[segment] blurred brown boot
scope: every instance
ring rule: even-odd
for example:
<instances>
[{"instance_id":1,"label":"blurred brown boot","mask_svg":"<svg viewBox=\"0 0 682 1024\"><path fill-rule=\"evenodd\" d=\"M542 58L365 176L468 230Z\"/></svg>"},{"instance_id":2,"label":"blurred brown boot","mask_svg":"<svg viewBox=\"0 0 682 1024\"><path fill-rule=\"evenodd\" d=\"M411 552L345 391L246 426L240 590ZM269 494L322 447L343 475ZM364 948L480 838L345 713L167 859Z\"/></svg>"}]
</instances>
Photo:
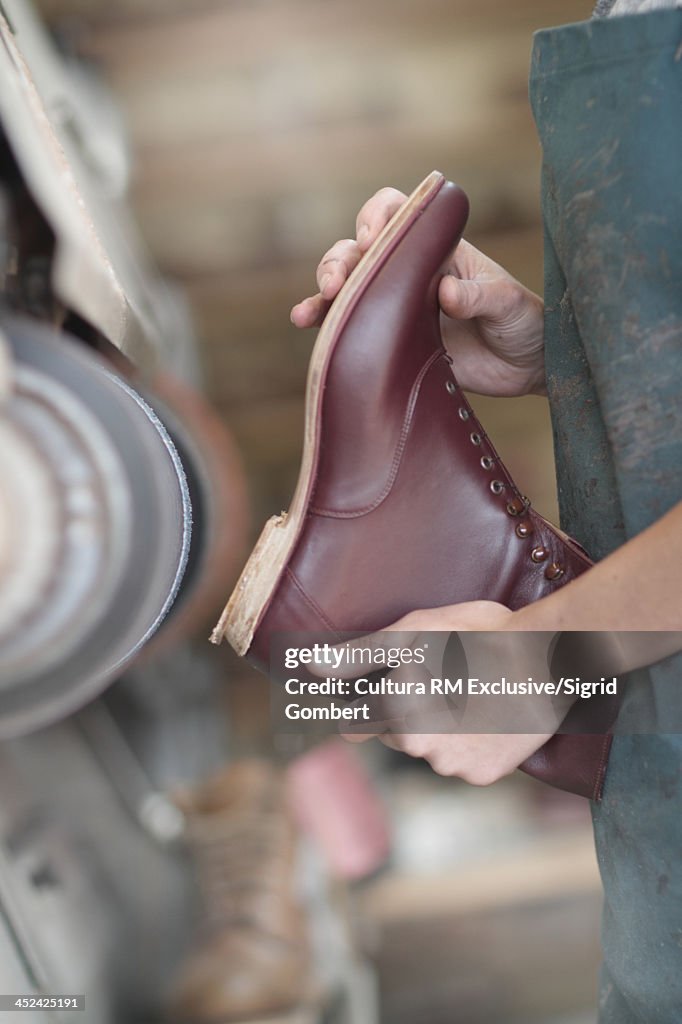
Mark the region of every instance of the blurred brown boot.
<instances>
[{"instance_id":1,"label":"blurred brown boot","mask_svg":"<svg viewBox=\"0 0 682 1024\"><path fill-rule=\"evenodd\" d=\"M282 779L273 767L260 760L240 761L195 790L176 798L187 819L187 840L196 868L203 906L198 939L172 990L170 1018L183 1024L216 1024L279 1017L304 1005L309 997L309 952L303 913L297 903L295 889L295 833L285 803Z\"/></svg>"}]
</instances>

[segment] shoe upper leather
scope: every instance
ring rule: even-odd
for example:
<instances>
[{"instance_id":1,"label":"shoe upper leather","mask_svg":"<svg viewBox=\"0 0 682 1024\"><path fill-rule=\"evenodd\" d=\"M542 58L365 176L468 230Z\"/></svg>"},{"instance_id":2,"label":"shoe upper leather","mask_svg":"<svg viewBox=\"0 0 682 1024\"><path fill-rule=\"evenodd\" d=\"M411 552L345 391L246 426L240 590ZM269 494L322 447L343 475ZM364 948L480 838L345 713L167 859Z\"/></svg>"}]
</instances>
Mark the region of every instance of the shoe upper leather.
<instances>
[{"instance_id":1,"label":"shoe upper leather","mask_svg":"<svg viewBox=\"0 0 682 1024\"><path fill-rule=\"evenodd\" d=\"M590 561L520 502L517 489L453 377L441 338L438 287L444 264L462 232L468 211L466 196L456 185L447 182L384 256L339 327L325 373L315 474L305 523L292 559L258 631L323 628L357 633L382 628L410 610L484 598L517 608L542 596L587 568ZM547 580L544 569L555 562L562 567L560 582ZM521 519L530 526L530 534L520 538L515 530ZM540 563L530 556L538 548L547 553ZM514 515L507 508L516 499Z\"/></svg>"}]
</instances>

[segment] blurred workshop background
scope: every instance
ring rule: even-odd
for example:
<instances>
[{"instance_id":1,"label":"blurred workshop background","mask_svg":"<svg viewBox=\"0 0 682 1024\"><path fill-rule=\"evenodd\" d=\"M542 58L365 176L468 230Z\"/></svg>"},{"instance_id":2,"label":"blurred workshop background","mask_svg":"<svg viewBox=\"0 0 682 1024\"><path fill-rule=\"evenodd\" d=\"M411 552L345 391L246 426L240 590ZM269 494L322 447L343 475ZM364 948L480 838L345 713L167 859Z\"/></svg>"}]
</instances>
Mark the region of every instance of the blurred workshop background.
<instances>
[{"instance_id":1,"label":"blurred workshop background","mask_svg":"<svg viewBox=\"0 0 682 1024\"><path fill-rule=\"evenodd\" d=\"M534 290L542 289L542 245L539 202L540 153L527 99L528 62L534 29L590 17L590 0L40 0L37 5L64 51L93 63L111 87L127 127L133 162L130 202L158 268L186 294L197 332L206 393L236 440L249 483L252 540L267 517L287 506L299 467L306 367L314 336L290 326L289 307L313 290L315 264L332 241L353 233L356 212L370 194L389 183L408 192L434 167L464 186L472 203L467 237ZM225 992L221 1020L341 1021L351 1024L593 1024L598 967L600 899L587 804L519 776L480 792L373 746L359 752L335 746L322 757L310 751L288 768L287 783L296 805L296 835L304 834L305 885L296 884L304 925L275 886L289 853L263 868L266 894L259 905L263 938L223 933L184 986L194 1022L210 1019L196 992L242 966L259 993L239 1016L239 997ZM244 757L288 764L296 751L272 743L265 682L223 649L206 657L220 678L226 761L247 774L219 799L234 809L237 844L250 797L271 824L273 786ZM512 472L539 510L556 521L549 421L543 400L475 400L475 405ZM309 940L297 939L299 928L314 936L315 994L302 981ZM286 934L286 958L272 951L273 936ZM245 870L225 856L222 872ZM192 805L211 808L212 790ZM336 985L340 1009L327 994ZM277 834L278 851L290 841ZM188 678L200 677L189 661Z\"/></svg>"}]
</instances>

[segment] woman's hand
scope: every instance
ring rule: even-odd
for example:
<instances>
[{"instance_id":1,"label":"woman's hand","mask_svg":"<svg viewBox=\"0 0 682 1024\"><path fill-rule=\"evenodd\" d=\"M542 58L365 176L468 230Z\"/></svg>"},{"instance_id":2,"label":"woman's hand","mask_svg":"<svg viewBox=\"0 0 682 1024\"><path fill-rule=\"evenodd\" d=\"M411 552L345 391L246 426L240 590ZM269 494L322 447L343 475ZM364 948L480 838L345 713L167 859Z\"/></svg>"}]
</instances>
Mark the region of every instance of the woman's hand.
<instances>
[{"instance_id":1,"label":"woman's hand","mask_svg":"<svg viewBox=\"0 0 682 1024\"><path fill-rule=\"evenodd\" d=\"M501 267L463 239L453 252L439 289L444 344L452 358L455 377L465 390L485 395L504 396L545 393L543 304L541 299L518 282ZM291 321L300 328L319 326L347 278L384 227L406 200L405 194L391 188L383 188L362 207L356 220L356 239L342 239L329 249L318 265L316 275L319 292L294 306L291 313Z\"/></svg>"},{"instance_id":2,"label":"woman's hand","mask_svg":"<svg viewBox=\"0 0 682 1024\"><path fill-rule=\"evenodd\" d=\"M474 785L488 785L509 774L548 740L559 726L573 699L559 701L549 696L520 697L477 696L454 715L448 701L429 692L429 683L447 671L443 655L451 633L456 631L467 662L449 670L481 680L524 679L530 674L537 680L548 678L548 640L544 634L519 633L513 628L515 613L497 602L473 601L444 607L413 611L382 631L347 643L346 648L382 652L391 647L419 651L426 661L416 659L398 672L398 677L423 683L425 696L360 696L353 704L365 706L370 714L342 732L347 740L361 743L375 737L388 747L427 761L438 775L457 776ZM334 671L340 678L355 678L358 674L357 661L353 658L334 667ZM321 663L312 671L321 675L330 670ZM371 732L367 732L367 720L372 722Z\"/></svg>"}]
</instances>

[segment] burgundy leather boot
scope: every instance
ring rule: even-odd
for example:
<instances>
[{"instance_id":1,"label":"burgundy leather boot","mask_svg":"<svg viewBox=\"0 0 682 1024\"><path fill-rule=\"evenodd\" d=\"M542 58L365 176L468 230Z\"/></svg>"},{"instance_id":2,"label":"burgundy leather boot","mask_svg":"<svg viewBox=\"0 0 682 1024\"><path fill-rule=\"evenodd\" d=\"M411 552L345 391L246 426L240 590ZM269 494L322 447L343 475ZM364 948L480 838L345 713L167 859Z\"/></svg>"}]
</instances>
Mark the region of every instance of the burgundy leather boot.
<instances>
[{"instance_id":1,"label":"burgundy leather boot","mask_svg":"<svg viewBox=\"0 0 682 1024\"><path fill-rule=\"evenodd\" d=\"M513 610L543 597L585 571L591 563L582 549L535 512L518 490L457 383L441 339L438 287L445 262L463 233L469 204L463 190L434 171L414 192L368 251L335 300L318 335L309 367L303 463L290 511L268 521L212 637L217 642L225 635L236 651L266 671L272 631L316 630L359 635L382 628L411 611L477 599L497 600ZM525 770L557 786L597 799L600 795L610 739L602 735L557 735L524 765Z\"/></svg>"}]
</instances>

